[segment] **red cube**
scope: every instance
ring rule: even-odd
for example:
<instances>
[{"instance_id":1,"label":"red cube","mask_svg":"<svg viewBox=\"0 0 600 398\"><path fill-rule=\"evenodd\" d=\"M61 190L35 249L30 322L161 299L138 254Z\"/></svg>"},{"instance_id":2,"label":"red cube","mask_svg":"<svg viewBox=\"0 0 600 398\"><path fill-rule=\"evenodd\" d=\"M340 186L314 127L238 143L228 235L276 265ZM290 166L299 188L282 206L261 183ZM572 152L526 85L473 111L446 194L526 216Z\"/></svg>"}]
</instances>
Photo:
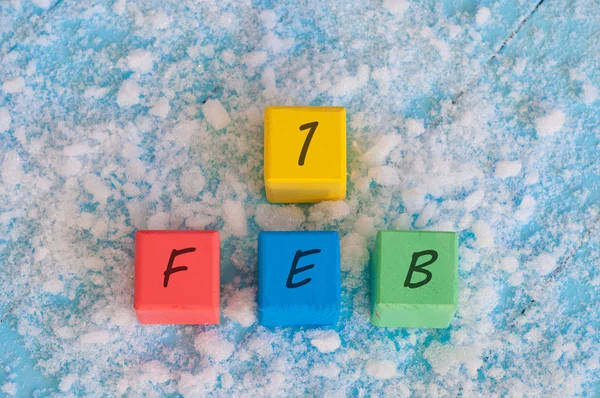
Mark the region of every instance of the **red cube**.
<instances>
[{"instance_id":1,"label":"red cube","mask_svg":"<svg viewBox=\"0 0 600 398\"><path fill-rule=\"evenodd\" d=\"M134 306L139 322L143 324L218 324L220 319L220 245L218 231L137 231L135 241Z\"/></svg>"}]
</instances>

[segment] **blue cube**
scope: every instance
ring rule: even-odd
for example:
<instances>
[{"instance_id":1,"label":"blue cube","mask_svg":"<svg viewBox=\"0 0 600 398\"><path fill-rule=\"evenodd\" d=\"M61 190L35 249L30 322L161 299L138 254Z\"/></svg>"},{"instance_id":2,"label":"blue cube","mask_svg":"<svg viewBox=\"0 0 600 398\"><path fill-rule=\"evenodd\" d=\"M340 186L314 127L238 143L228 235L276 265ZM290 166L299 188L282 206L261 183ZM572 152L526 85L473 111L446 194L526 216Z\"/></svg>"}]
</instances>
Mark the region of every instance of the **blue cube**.
<instances>
[{"instance_id":1,"label":"blue cube","mask_svg":"<svg viewBox=\"0 0 600 398\"><path fill-rule=\"evenodd\" d=\"M309 232L261 232L258 241L258 289L259 322L265 326L310 325L331 325L337 323L340 310L340 242L337 232L327 231Z\"/></svg>"}]
</instances>

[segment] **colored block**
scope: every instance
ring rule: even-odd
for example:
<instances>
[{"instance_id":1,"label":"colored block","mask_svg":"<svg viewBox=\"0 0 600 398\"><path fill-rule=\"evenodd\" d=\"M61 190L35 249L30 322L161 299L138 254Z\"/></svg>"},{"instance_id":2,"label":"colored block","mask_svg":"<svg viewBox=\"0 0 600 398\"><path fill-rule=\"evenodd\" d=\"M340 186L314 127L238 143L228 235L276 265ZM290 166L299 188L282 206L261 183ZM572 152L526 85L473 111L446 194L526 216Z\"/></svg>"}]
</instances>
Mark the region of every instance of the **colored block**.
<instances>
[{"instance_id":1,"label":"colored block","mask_svg":"<svg viewBox=\"0 0 600 398\"><path fill-rule=\"evenodd\" d=\"M265 109L264 160L264 168L266 195L269 202L286 203L309 202L344 199L346 195L346 113L344 107L292 107L272 106Z\"/></svg>"},{"instance_id":2,"label":"colored block","mask_svg":"<svg viewBox=\"0 0 600 398\"><path fill-rule=\"evenodd\" d=\"M456 234L451 232L402 231L380 231L377 236L376 246L372 264L372 308L371 321L375 326L418 328L444 328L449 326L457 309L458 299L458 239Z\"/></svg>"},{"instance_id":3,"label":"colored block","mask_svg":"<svg viewBox=\"0 0 600 398\"><path fill-rule=\"evenodd\" d=\"M261 232L259 236L258 249L258 269L259 273L258 286L259 321L262 325L269 326L304 325L329 325L337 323L340 309L340 244L337 232L325 231L315 232Z\"/></svg>"},{"instance_id":4,"label":"colored block","mask_svg":"<svg viewBox=\"0 0 600 398\"><path fill-rule=\"evenodd\" d=\"M137 231L135 241L134 306L139 322L143 324L219 324L220 312L219 304L220 282L220 253L219 236L217 231Z\"/></svg>"}]
</instances>

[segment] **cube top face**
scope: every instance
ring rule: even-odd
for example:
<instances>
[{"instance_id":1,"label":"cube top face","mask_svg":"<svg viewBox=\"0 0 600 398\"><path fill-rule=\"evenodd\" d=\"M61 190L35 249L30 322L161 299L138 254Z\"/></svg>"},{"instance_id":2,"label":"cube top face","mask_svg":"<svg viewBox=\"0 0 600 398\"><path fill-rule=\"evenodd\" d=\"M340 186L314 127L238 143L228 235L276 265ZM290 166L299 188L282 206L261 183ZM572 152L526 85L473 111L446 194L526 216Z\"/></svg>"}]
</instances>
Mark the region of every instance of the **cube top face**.
<instances>
[{"instance_id":1,"label":"cube top face","mask_svg":"<svg viewBox=\"0 0 600 398\"><path fill-rule=\"evenodd\" d=\"M457 290L452 288L458 281L457 254L458 239L456 234L451 232L405 231L379 231L377 239L378 264L375 265L380 273L378 302L385 303L420 304L457 304ZM428 275L416 270L409 276L409 270L414 257L414 266L418 266L437 258L431 264L421 268L431 273L431 280L422 285L416 286L426 281Z\"/></svg>"},{"instance_id":2,"label":"cube top face","mask_svg":"<svg viewBox=\"0 0 600 398\"><path fill-rule=\"evenodd\" d=\"M337 232L319 231L317 232L261 232L259 236L258 252L259 262L259 290L258 294L260 323L267 326L302 325L316 325L333 324L337 322L340 306L340 246Z\"/></svg>"},{"instance_id":3,"label":"cube top face","mask_svg":"<svg viewBox=\"0 0 600 398\"><path fill-rule=\"evenodd\" d=\"M284 107L274 106L265 108L265 153L264 168L267 199L272 202L313 202L323 200L343 199L346 194L346 113L344 107Z\"/></svg>"},{"instance_id":4,"label":"cube top face","mask_svg":"<svg viewBox=\"0 0 600 398\"><path fill-rule=\"evenodd\" d=\"M168 324L198 324L219 322L220 266L220 247L218 231L138 231L136 235L135 250L134 306L141 323Z\"/></svg>"},{"instance_id":5,"label":"cube top face","mask_svg":"<svg viewBox=\"0 0 600 398\"><path fill-rule=\"evenodd\" d=\"M378 233L373 264L373 284L372 291L374 312L372 316L373 323L379 326L434 327L447 327L455 313L458 301L458 236L451 232L404 231L381 231Z\"/></svg>"}]
</instances>

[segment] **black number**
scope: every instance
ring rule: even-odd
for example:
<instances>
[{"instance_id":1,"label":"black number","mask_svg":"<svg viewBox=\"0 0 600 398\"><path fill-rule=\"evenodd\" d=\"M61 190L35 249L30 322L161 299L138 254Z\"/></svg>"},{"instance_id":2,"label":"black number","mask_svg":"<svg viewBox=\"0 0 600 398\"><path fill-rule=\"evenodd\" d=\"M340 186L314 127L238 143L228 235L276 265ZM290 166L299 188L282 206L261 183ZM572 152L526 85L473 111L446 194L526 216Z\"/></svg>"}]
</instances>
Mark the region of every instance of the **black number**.
<instances>
[{"instance_id":1,"label":"black number","mask_svg":"<svg viewBox=\"0 0 600 398\"><path fill-rule=\"evenodd\" d=\"M307 135L299 157L298 163L299 167L304 165L306 156L310 143L318 125L318 120L313 122L307 123L300 126L300 131L307 130L305 129L310 129Z\"/></svg>"}]
</instances>

